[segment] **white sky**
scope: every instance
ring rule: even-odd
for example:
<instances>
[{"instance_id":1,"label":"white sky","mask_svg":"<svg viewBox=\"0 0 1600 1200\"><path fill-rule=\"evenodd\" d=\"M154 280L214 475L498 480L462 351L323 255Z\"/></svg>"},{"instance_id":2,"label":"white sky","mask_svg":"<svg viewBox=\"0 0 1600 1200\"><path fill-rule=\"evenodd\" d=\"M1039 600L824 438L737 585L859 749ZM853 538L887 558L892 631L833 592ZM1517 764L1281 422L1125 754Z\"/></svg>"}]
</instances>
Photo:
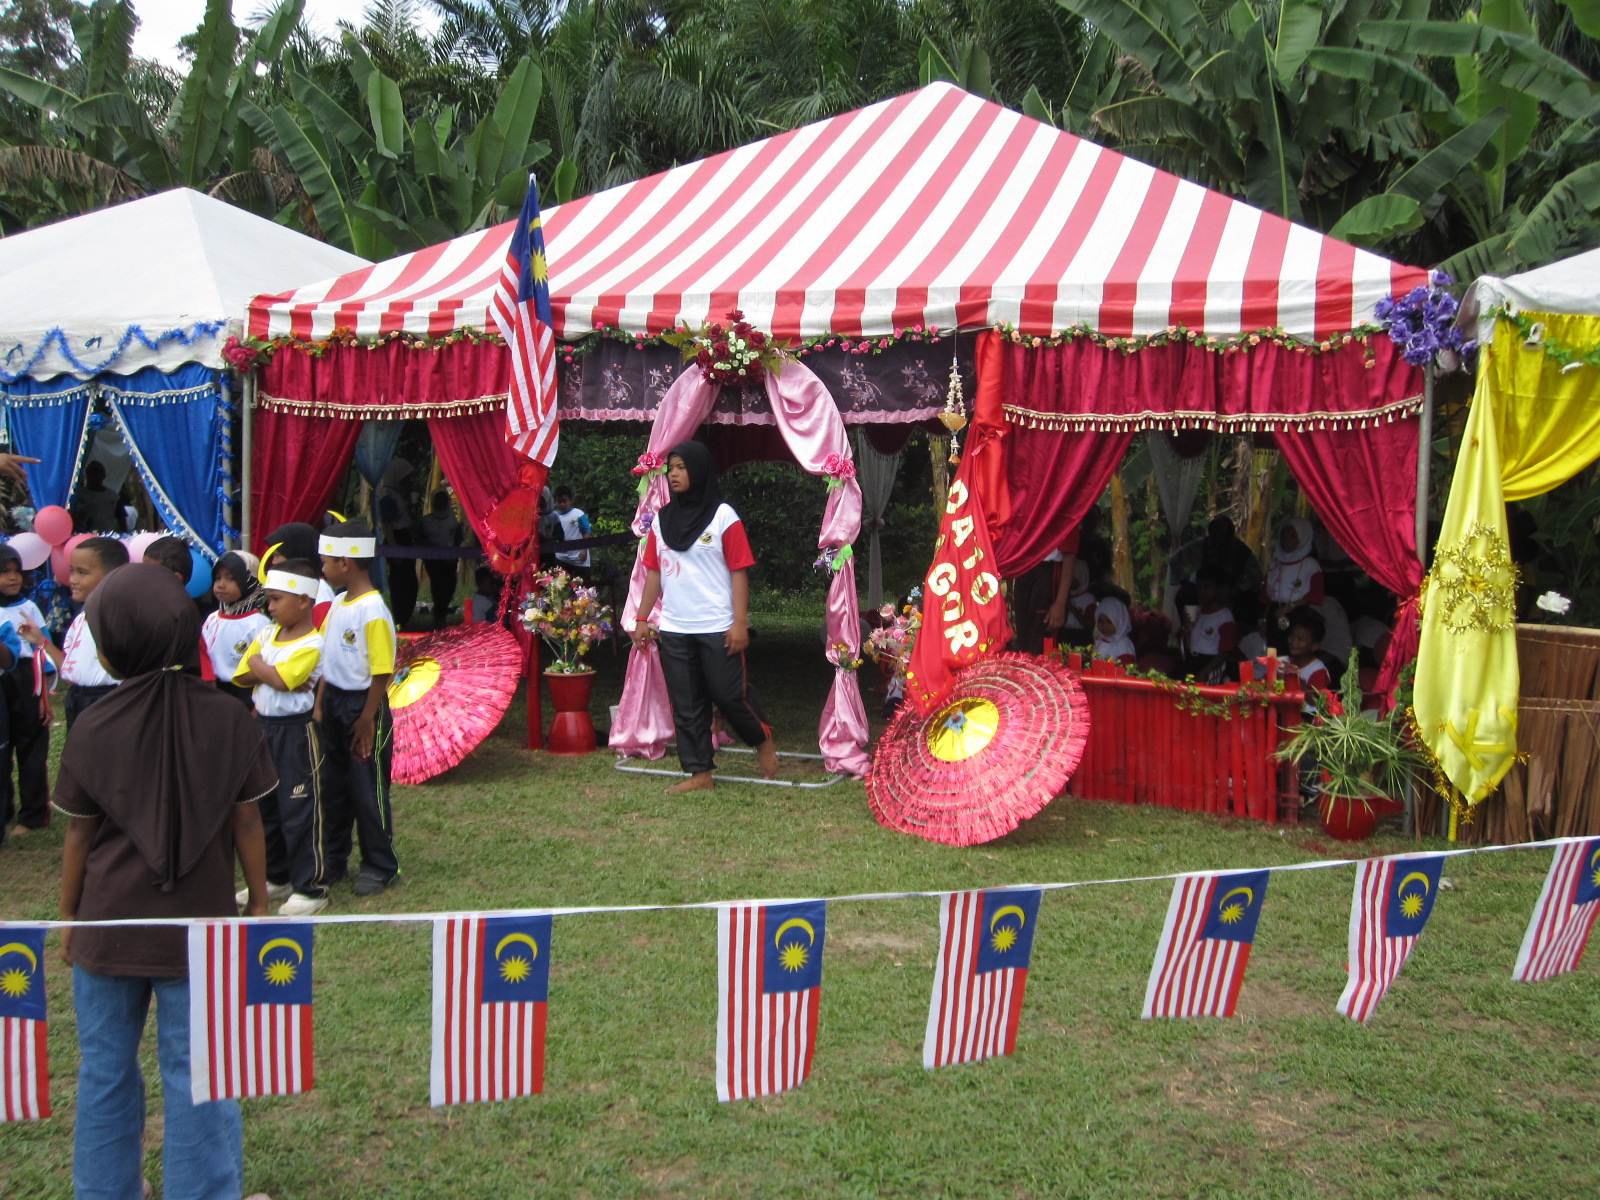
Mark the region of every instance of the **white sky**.
<instances>
[{"instance_id":1,"label":"white sky","mask_svg":"<svg viewBox=\"0 0 1600 1200\"><path fill-rule=\"evenodd\" d=\"M141 21L132 45L135 55L160 61L176 67L184 65L177 52L177 40L197 30L204 14L207 0L135 0L135 10ZM365 5L364 0L306 0L305 19L318 32L331 35L339 18L358 22ZM233 0L235 22L242 26L254 26L256 16L270 10L270 0ZM430 28L438 24L438 15L433 9L418 4L419 23Z\"/></svg>"}]
</instances>

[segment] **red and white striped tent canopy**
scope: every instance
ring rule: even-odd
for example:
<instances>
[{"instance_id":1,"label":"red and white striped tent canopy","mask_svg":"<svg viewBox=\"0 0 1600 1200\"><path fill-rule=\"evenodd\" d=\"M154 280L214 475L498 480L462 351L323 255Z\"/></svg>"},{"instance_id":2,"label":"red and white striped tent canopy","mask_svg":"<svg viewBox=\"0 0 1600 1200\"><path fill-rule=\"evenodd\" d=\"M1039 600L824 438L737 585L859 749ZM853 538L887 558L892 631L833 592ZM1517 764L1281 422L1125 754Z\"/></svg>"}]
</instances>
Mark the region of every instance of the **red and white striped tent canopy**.
<instances>
[{"instance_id":1,"label":"red and white striped tent canopy","mask_svg":"<svg viewBox=\"0 0 1600 1200\"><path fill-rule=\"evenodd\" d=\"M1377 300L1427 281L1424 275L944 84L939 84L549 209L544 220L556 332L571 340L604 325L653 334L683 322L694 327L736 308L779 338L834 333L859 336L925 326L974 328L1006 323L1039 335L1085 324L1109 335L1147 334L1178 324L1217 336L1273 326L1310 338L1369 323ZM367 337L401 330L438 336L464 326L484 328L510 234L509 223L250 304L250 331L257 336L322 337L341 326Z\"/></svg>"}]
</instances>

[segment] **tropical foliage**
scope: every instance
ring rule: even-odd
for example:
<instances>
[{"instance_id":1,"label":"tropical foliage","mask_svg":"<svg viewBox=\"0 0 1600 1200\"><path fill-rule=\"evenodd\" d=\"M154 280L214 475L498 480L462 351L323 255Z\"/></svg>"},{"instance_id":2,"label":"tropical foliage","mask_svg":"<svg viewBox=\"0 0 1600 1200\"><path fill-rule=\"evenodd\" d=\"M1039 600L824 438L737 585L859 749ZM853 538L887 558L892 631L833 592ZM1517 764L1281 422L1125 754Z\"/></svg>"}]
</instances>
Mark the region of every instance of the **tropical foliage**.
<instances>
[{"instance_id":1,"label":"tropical foliage","mask_svg":"<svg viewBox=\"0 0 1600 1200\"><path fill-rule=\"evenodd\" d=\"M1600 240L1599 10L1593 0L916 0L379 0L323 37L302 22L302 0L284 0L244 22L226 0L210 0L182 73L131 55L135 0L6 0L0 7L0 225L10 231L174 185L195 186L371 257L417 247L500 220L518 203L530 168L550 200L587 193L943 79L1289 217L1412 262L1443 266L1458 278L1540 263Z\"/></svg>"}]
</instances>

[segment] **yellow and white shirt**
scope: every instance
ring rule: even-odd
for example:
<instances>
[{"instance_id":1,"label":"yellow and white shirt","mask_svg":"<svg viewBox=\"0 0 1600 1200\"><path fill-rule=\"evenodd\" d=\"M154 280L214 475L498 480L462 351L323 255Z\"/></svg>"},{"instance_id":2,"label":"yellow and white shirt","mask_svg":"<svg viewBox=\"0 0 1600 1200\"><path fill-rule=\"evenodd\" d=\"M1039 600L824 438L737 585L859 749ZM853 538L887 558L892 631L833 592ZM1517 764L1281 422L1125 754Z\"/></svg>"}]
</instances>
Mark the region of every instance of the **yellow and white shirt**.
<instances>
[{"instance_id":1,"label":"yellow and white shirt","mask_svg":"<svg viewBox=\"0 0 1600 1200\"><path fill-rule=\"evenodd\" d=\"M293 689L309 682L311 686L303 691L282 691L258 682L252 692L255 710L260 717L279 717L300 715L311 711L315 701L315 685L322 676L323 636L315 630L286 642L278 642L279 626L269 624L256 634L240 657L233 680L238 683L237 675L248 674L250 657L259 653L267 664L275 668L285 684Z\"/></svg>"},{"instance_id":2,"label":"yellow and white shirt","mask_svg":"<svg viewBox=\"0 0 1600 1200\"><path fill-rule=\"evenodd\" d=\"M392 617L380 592L373 590L353 599L343 594L334 602L322 627L325 646L323 672L328 685L348 691L366 691L375 675L392 675L395 667L396 633Z\"/></svg>"},{"instance_id":3,"label":"yellow and white shirt","mask_svg":"<svg viewBox=\"0 0 1600 1200\"><path fill-rule=\"evenodd\" d=\"M209 614L202 625L201 639L211 663L216 679L231 682L237 673L241 658L257 634L264 628L274 628L272 620L264 612L254 610L229 617L219 611Z\"/></svg>"}]
</instances>

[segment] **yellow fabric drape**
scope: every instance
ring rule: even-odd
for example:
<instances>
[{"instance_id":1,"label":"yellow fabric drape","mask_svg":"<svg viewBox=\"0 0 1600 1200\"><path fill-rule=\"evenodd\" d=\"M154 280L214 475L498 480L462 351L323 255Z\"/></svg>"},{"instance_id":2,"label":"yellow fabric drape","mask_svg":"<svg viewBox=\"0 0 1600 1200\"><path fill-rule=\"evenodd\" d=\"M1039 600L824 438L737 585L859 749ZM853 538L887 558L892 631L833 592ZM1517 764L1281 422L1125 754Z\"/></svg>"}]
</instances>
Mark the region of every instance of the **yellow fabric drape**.
<instances>
[{"instance_id":1,"label":"yellow fabric drape","mask_svg":"<svg viewBox=\"0 0 1600 1200\"><path fill-rule=\"evenodd\" d=\"M1493 342L1480 365L1480 395L1485 377L1492 395L1501 457L1502 487L1506 501L1521 500L1545 493L1572 478L1600 456L1600 371L1583 365L1567 373L1539 347L1524 347L1517 327L1503 317L1496 321ZM1544 339L1581 350L1600 343L1600 317L1523 312L1524 319L1544 324Z\"/></svg>"},{"instance_id":2,"label":"yellow fabric drape","mask_svg":"<svg viewBox=\"0 0 1600 1200\"><path fill-rule=\"evenodd\" d=\"M1486 797L1512 765L1516 752L1516 712L1520 681L1515 635L1515 570L1510 556L1493 385L1499 356L1523 354L1520 344L1499 336L1484 354L1431 570L1423 584L1421 632L1413 706L1424 741L1469 808Z\"/></svg>"}]
</instances>

